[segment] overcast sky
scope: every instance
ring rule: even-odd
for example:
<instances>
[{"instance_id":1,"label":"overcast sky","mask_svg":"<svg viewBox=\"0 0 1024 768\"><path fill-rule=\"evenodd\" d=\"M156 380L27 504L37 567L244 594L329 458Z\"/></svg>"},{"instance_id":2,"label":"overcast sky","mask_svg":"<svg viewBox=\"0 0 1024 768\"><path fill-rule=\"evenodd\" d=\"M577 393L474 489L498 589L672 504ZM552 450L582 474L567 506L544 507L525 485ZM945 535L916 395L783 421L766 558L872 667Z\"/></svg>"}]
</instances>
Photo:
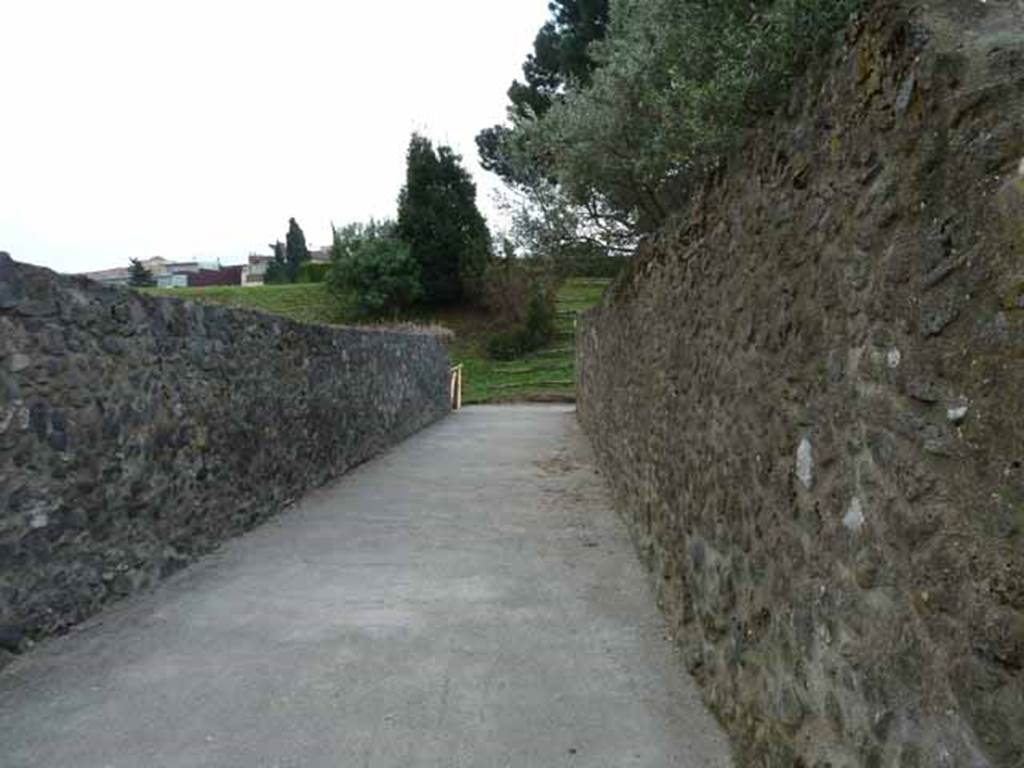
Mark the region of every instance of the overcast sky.
<instances>
[{"instance_id":1,"label":"overcast sky","mask_svg":"<svg viewBox=\"0 0 1024 768\"><path fill-rule=\"evenodd\" d=\"M546 13L546 0L278 0L270 3L257 0L0 0L0 247L16 259L71 272L123 265L130 257L215 258L240 264L251 251L267 252L266 243L284 236L289 215L297 217L311 245L328 244L331 224L394 215L397 195L404 179L404 156L410 133L416 129L461 151L478 182L480 207L492 219L491 191L498 182L478 168L473 138L478 130L503 119L507 87L516 76Z\"/></svg>"}]
</instances>

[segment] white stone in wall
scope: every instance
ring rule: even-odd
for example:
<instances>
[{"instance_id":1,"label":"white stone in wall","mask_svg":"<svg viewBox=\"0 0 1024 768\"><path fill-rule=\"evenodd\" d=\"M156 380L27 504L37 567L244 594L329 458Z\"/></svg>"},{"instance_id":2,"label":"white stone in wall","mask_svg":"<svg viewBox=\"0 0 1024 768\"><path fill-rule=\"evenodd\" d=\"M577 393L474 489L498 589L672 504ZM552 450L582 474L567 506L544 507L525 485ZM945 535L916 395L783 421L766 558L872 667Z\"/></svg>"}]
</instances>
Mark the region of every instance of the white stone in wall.
<instances>
[{"instance_id":1,"label":"white stone in wall","mask_svg":"<svg viewBox=\"0 0 1024 768\"><path fill-rule=\"evenodd\" d=\"M812 445L809 440L805 437L801 441L798 447L796 462L796 473L798 478L805 488L810 489L813 482L813 460Z\"/></svg>"},{"instance_id":2,"label":"white stone in wall","mask_svg":"<svg viewBox=\"0 0 1024 768\"><path fill-rule=\"evenodd\" d=\"M10 357L9 366L10 370L15 373L25 370L31 365L31 360L27 355L20 353L16 353Z\"/></svg>"},{"instance_id":3,"label":"white stone in wall","mask_svg":"<svg viewBox=\"0 0 1024 768\"><path fill-rule=\"evenodd\" d=\"M967 405L958 405L947 408L947 417L949 421L955 424L959 424L965 419L969 409Z\"/></svg>"},{"instance_id":4,"label":"white stone in wall","mask_svg":"<svg viewBox=\"0 0 1024 768\"><path fill-rule=\"evenodd\" d=\"M865 517L862 503L859 497L854 497L851 502L847 512L843 519L843 523L850 531L857 531L861 529L865 521Z\"/></svg>"}]
</instances>

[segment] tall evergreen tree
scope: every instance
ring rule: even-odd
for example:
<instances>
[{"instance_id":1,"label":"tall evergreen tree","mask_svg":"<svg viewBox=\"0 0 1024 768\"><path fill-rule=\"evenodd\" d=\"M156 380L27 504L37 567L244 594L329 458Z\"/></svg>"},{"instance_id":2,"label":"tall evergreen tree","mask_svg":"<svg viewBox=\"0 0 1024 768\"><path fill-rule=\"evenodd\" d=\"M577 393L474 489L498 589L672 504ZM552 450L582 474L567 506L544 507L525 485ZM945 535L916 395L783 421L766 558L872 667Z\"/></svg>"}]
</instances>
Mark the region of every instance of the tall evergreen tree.
<instances>
[{"instance_id":1,"label":"tall evergreen tree","mask_svg":"<svg viewBox=\"0 0 1024 768\"><path fill-rule=\"evenodd\" d=\"M130 259L130 264L129 285L133 287L150 287L156 285L156 281L153 276L150 270L143 265L139 259Z\"/></svg>"},{"instance_id":2,"label":"tall evergreen tree","mask_svg":"<svg viewBox=\"0 0 1024 768\"><path fill-rule=\"evenodd\" d=\"M528 110L540 117L550 108L555 98L567 85L584 86L589 84L595 62L588 50L590 44L605 37L609 21L609 0L552 0L549 6L552 16L541 28L534 42L534 51L528 57L523 67L525 83L515 81L507 93L515 111L525 116Z\"/></svg>"},{"instance_id":3,"label":"tall evergreen tree","mask_svg":"<svg viewBox=\"0 0 1024 768\"><path fill-rule=\"evenodd\" d=\"M298 275L300 265L304 262L309 260L310 256L303 231L294 219L290 217L285 249L286 256L288 281L294 283Z\"/></svg>"},{"instance_id":4,"label":"tall evergreen tree","mask_svg":"<svg viewBox=\"0 0 1024 768\"><path fill-rule=\"evenodd\" d=\"M596 63L589 50L590 43L606 38L609 22L609 0L553 0L548 4L552 15L537 34L532 51L523 66L524 82L515 80L507 92L510 103L509 111L522 118L531 115L541 117L550 110L557 97L571 87L584 87L590 84ZM506 157L506 143L515 137L507 126L497 125L480 132L476 139L482 166L512 184L526 182Z\"/></svg>"},{"instance_id":5,"label":"tall evergreen tree","mask_svg":"<svg viewBox=\"0 0 1024 768\"><path fill-rule=\"evenodd\" d=\"M407 180L399 198L398 235L410 246L413 258L419 265L424 300L432 304L454 303L476 296L491 253L490 236L486 223L476 205L476 187L457 154L449 147L441 145L436 151L431 141L415 133L410 142L407 157Z\"/></svg>"}]
</instances>

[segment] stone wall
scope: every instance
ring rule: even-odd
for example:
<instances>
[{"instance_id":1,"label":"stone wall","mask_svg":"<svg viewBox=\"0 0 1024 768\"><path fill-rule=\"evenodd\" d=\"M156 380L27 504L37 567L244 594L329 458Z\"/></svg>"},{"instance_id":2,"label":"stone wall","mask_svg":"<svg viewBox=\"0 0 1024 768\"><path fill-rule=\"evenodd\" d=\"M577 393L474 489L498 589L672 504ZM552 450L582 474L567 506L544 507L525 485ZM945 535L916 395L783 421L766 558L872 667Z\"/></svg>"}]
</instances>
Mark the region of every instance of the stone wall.
<instances>
[{"instance_id":1,"label":"stone wall","mask_svg":"<svg viewBox=\"0 0 1024 768\"><path fill-rule=\"evenodd\" d=\"M758 129L727 171L703 190L682 219L640 248L632 266L578 328L579 411L694 673L713 708L736 739L743 764L774 766L1024 766L1024 3L990 2L878 3L820 70L799 86L787 109Z\"/></svg>"},{"instance_id":2,"label":"stone wall","mask_svg":"<svg viewBox=\"0 0 1024 768\"><path fill-rule=\"evenodd\" d=\"M20 264L0 253L0 646L15 646L22 631L33 637L60 631L97 611L103 603L149 586L231 536L255 526L305 492L373 456L449 412L447 348L439 336L306 325L263 314L147 296Z\"/></svg>"}]
</instances>

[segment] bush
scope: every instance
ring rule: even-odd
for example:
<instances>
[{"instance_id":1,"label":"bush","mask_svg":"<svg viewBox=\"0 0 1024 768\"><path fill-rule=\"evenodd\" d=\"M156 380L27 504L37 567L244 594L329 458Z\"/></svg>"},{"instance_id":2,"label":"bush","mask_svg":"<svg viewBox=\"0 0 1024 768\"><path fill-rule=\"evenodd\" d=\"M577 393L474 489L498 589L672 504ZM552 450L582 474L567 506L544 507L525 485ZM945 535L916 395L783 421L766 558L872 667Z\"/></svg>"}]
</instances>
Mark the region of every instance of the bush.
<instances>
[{"instance_id":1,"label":"bush","mask_svg":"<svg viewBox=\"0 0 1024 768\"><path fill-rule=\"evenodd\" d=\"M483 293L484 304L492 316L501 324L507 326L518 326L525 323L533 283L536 278L531 269L523 262L514 258L506 258L492 263L485 274Z\"/></svg>"},{"instance_id":2,"label":"bush","mask_svg":"<svg viewBox=\"0 0 1024 768\"><path fill-rule=\"evenodd\" d=\"M264 285L281 284L292 282L289 278L286 256L286 245L279 240L269 244L273 254L273 257L267 265L263 277Z\"/></svg>"},{"instance_id":3,"label":"bush","mask_svg":"<svg viewBox=\"0 0 1024 768\"><path fill-rule=\"evenodd\" d=\"M411 255L409 247L391 235L394 228L386 223L381 225L372 222L367 226L351 227L335 232L334 261L328 276L328 285L335 294L354 297L356 313L365 317L395 314L415 303L421 294L419 268Z\"/></svg>"},{"instance_id":4,"label":"bush","mask_svg":"<svg viewBox=\"0 0 1024 768\"><path fill-rule=\"evenodd\" d=\"M522 329L501 332L491 337L487 344L487 355L492 359L506 361L516 359L526 352L525 336Z\"/></svg>"},{"instance_id":5,"label":"bush","mask_svg":"<svg viewBox=\"0 0 1024 768\"><path fill-rule=\"evenodd\" d=\"M267 265L264 275L264 285L284 284L289 282L287 272L287 268L285 264L277 261L270 261Z\"/></svg>"},{"instance_id":6,"label":"bush","mask_svg":"<svg viewBox=\"0 0 1024 768\"><path fill-rule=\"evenodd\" d=\"M296 283L321 283L325 281L332 266L332 264L321 262L312 262L308 261L303 263L299 266Z\"/></svg>"},{"instance_id":7,"label":"bush","mask_svg":"<svg viewBox=\"0 0 1024 768\"><path fill-rule=\"evenodd\" d=\"M556 333L556 309L557 281L540 268L506 260L489 271L486 286L488 306L501 323L512 326L511 330L504 331L492 336L487 345L487 353L490 358L501 360L510 360L542 347L549 343Z\"/></svg>"},{"instance_id":8,"label":"bush","mask_svg":"<svg viewBox=\"0 0 1024 768\"><path fill-rule=\"evenodd\" d=\"M524 329L526 345L528 352L546 345L556 334L556 318L555 293L538 284L535 286L529 302L525 327Z\"/></svg>"}]
</instances>

